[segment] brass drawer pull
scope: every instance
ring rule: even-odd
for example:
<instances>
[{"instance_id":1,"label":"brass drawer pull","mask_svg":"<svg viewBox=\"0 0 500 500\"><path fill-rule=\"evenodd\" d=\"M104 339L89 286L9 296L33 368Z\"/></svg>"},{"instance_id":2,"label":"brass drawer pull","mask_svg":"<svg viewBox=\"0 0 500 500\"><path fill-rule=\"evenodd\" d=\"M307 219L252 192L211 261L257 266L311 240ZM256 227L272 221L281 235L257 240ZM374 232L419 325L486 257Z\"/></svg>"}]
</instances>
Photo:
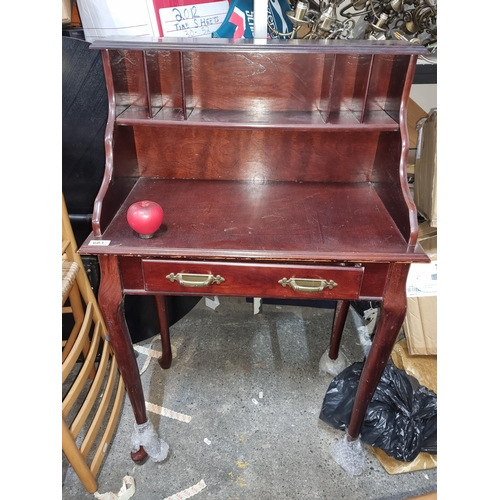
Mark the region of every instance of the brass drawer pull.
<instances>
[{"instance_id":1,"label":"brass drawer pull","mask_svg":"<svg viewBox=\"0 0 500 500\"><path fill-rule=\"evenodd\" d=\"M214 284L220 284L226 280L219 275L215 276L211 274L197 274L179 273L177 274L171 273L165 277L172 282L177 281L181 286L190 287L203 287L208 286Z\"/></svg>"},{"instance_id":2,"label":"brass drawer pull","mask_svg":"<svg viewBox=\"0 0 500 500\"><path fill-rule=\"evenodd\" d=\"M278 281L283 287L290 286L294 291L301 292L310 292L314 293L321 292L326 288L332 289L338 285L333 280L327 281L323 279L292 278L288 279L287 278L283 278Z\"/></svg>"}]
</instances>

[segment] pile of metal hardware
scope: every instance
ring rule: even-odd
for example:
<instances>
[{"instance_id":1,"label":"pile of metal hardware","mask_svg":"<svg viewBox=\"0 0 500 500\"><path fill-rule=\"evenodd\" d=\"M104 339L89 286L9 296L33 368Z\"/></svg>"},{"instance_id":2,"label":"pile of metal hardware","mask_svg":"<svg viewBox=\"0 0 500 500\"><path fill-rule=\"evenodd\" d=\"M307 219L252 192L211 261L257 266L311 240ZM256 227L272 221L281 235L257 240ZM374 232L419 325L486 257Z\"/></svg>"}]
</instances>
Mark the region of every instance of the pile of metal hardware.
<instances>
[{"instance_id":1,"label":"pile of metal hardware","mask_svg":"<svg viewBox=\"0 0 500 500\"><path fill-rule=\"evenodd\" d=\"M293 24L292 32L279 34L283 37L288 35L292 38L317 39L353 39L386 40L395 39L408 41L424 45L429 51L429 57L425 59L432 63L437 62L437 0L290 0L291 9L285 12Z\"/></svg>"}]
</instances>

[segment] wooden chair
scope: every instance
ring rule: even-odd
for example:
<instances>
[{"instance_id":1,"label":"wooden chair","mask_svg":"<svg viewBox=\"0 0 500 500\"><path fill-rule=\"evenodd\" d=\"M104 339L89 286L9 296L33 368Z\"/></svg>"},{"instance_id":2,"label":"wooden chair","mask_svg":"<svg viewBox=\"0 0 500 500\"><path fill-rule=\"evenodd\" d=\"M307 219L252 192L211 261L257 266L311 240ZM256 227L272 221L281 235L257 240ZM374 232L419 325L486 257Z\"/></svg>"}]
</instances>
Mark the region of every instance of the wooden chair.
<instances>
[{"instance_id":1,"label":"wooden chair","mask_svg":"<svg viewBox=\"0 0 500 500\"><path fill-rule=\"evenodd\" d=\"M94 293L87 278L82 261L77 251L77 247L63 195L62 205L62 313L72 315L72 327L67 340L63 341L62 354L62 380L63 386L62 409L62 449L89 494L97 491L97 474L110 444L122 407L124 396L124 383L118 370L116 360L107 338L107 331Z\"/></svg>"}]
</instances>

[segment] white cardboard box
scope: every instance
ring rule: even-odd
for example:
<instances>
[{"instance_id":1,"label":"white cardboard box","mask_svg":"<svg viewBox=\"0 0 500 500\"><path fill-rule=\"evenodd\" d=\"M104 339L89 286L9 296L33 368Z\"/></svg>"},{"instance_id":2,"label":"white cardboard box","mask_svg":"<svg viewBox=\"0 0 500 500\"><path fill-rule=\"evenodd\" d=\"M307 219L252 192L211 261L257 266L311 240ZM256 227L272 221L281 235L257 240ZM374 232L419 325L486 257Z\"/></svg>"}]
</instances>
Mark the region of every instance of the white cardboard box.
<instances>
[{"instance_id":1,"label":"white cardboard box","mask_svg":"<svg viewBox=\"0 0 500 500\"><path fill-rule=\"evenodd\" d=\"M420 225L421 229L420 243L432 261L428 264L411 264L407 282L407 310L403 326L408 347L408 352L412 355L437 355L437 290L438 286L437 263L437 230L432 231L427 221Z\"/></svg>"},{"instance_id":2,"label":"white cardboard box","mask_svg":"<svg viewBox=\"0 0 500 500\"><path fill-rule=\"evenodd\" d=\"M148 36L159 37L164 36L187 37L211 37L211 33L217 29L223 21L227 13L229 6L229 0L136 0L131 1L113 0L77 0L80 17L86 41L91 42L97 38L113 36Z\"/></svg>"}]
</instances>

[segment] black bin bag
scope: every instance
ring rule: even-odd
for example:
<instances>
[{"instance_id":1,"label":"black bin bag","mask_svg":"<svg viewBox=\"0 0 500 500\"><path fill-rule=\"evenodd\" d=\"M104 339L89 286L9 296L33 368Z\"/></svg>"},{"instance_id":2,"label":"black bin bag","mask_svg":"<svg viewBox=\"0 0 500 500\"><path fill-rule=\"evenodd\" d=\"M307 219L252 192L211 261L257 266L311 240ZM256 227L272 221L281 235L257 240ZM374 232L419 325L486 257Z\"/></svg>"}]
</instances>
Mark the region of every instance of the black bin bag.
<instances>
[{"instance_id":1,"label":"black bin bag","mask_svg":"<svg viewBox=\"0 0 500 500\"><path fill-rule=\"evenodd\" d=\"M395 368L392 364L388 364L385 369L365 416L360 433L361 442L381 449L390 456L401 461L409 462L415 459L421 451L437 455L437 396L434 392L419 384L417 380L402 370ZM326 393L320 414L321 420L337 429L345 430L348 426L363 365L360 361L348 367L333 379Z\"/></svg>"}]
</instances>

